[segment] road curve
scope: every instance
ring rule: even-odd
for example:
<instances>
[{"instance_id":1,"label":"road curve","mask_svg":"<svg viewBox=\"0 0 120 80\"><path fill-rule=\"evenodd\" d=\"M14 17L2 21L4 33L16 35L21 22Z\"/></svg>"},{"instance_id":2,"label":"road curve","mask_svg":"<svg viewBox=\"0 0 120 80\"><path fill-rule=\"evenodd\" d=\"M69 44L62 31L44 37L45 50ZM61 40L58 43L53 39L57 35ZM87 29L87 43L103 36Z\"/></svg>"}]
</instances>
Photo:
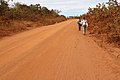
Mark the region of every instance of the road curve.
<instances>
[{"instance_id":1,"label":"road curve","mask_svg":"<svg viewBox=\"0 0 120 80\"><path fill-rule=\"evenodd\" d=\"M34 29L9 37L0 40L0 80L120 80L120 74L116 73L114 69L110 68L110 65L114 65L112 61L110 63L110 56L101 48L87 35L86 36L82 35L82 32L77 30L77 27L76 20L69 20L64 22L52 25Z\"/></svg>"}]
</instances>

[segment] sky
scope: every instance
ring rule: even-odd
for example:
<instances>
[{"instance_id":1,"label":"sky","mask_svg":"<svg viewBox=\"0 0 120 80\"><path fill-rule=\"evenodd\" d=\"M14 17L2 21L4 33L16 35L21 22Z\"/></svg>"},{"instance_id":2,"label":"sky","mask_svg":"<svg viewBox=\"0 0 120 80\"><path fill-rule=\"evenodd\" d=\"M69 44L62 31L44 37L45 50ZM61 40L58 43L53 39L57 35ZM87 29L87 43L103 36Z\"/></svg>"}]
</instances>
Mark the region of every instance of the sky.
<instances>
[{"instance_id":1,"label":"sky","mask_svg":"<svg viewBox=\"0 0 120 80\"><path fill-rule=\"evenodd\" d=\"M61 11L60 15L71 16L77 16L81 15L85 13L87 13L89 7L93 8L94 7L99 3L107 2L110 0L13 0L14 2L18 2L23 3L28 5L33 4L41 4L39 5L44 6L48 8L49 9L56 9ZM120 2L120 0L117 1Z\"/></svg>"}]
</instances>

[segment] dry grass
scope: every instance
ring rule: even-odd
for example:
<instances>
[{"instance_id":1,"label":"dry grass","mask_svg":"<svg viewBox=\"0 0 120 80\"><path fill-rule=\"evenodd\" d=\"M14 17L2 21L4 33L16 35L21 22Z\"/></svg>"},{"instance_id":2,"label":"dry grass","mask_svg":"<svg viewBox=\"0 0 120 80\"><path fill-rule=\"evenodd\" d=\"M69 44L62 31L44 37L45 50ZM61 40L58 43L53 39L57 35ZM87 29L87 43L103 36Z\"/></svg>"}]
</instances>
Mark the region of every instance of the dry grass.
<instances>
[{"instance_id":1,"label":"dry grass","mask_svg":"<svg viewBox=\"0 0 120 80\"><path fill-rule=\"evenodd\" d=\"M11 20L7 19L9 20L4 19L3 21L1 18L0 23L0 38L7 36L10 36L17 33L31 29L36 28L34 27L39 27L47 25L49 25L61 22L65 20L67 20L63 17L56 17L58 18L47 19L43 19L42 21L42 19L38 21L35 22L31 21L17 20Z\"/></svg>"}]
</instances>

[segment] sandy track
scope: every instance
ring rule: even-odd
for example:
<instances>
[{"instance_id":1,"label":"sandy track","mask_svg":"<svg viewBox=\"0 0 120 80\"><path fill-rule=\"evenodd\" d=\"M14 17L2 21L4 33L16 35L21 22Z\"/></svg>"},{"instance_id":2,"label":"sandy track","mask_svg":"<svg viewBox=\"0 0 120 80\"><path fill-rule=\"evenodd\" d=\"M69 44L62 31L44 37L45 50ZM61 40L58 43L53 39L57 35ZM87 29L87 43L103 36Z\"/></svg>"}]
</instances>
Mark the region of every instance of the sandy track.
<instances>
[{"instance_id":1,"label":"sandy track","mask_svg":"<svg viewBox=\"0 0 120 80\"><path fill-rule=\"evenodd\" d=\"M6 38L0 41L0 80L120 80L119 71L116 70L118 69L111 68L110 65L115 66L117 66L112 61L109 55L94 42L88 35L84 36L77 29L77 27L76 20L70 20L61 23L49 26L47 26L24 32L11 37Z\"/></svg>"}]
</instances>

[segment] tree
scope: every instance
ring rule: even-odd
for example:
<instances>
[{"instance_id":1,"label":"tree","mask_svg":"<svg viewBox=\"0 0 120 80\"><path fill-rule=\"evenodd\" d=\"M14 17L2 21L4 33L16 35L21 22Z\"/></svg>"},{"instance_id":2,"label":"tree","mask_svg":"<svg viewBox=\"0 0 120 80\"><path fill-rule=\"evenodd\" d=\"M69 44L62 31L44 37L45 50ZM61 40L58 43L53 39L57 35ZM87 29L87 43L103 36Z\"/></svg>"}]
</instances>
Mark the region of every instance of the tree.
<instances>
[{"instance_id":1,"label":"tree","mask_svg":"<svg viewBox=\"0 0 120 80\"><path fill-rule=\"evenodd\" d=\"M0 4L0 14L1 16L5 15L5 12L8 11L9 7L8 9L8 3L6 1L2 0L0 2L1 6Z\"/></svg>"},{"instance_id":2,"label":"tree","mask_svg":"<svg viewBox=\"0 0 120 80\"><path fill-rule=\"evenodd\" d=\"M118 0L109 0L109 2L107 4L110 6L119 6L118 2L116 1Z\"/></svg>"},{"instance_id":3,"label":"tree","mask_svg":"<svg viewBox=\"0 0 120 80\"><path fill-rule=\"evenodd\" d=\"M56 10L52 9L51 12L53 15L54 16L58 16L61 11L60 11L56 9L54 9Z\"/></svg>"},{"instance_id":4,"label":"tree","mask_svg":"<svg viewBox=\"0 0 120 80\"><path fill-rule=\"evenodd\" d=\"M41 8L40 4L36 4L37 10L41 10Z\"/></svg>"}]
</instances>

